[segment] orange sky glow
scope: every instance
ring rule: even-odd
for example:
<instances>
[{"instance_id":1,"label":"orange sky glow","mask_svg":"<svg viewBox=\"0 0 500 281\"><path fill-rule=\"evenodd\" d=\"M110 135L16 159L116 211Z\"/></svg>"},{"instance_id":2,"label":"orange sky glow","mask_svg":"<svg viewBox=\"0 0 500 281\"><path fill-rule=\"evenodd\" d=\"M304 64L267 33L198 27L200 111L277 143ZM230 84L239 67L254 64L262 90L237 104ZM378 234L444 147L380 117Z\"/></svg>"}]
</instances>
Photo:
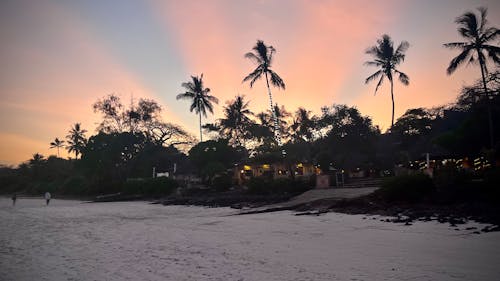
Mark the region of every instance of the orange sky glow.
<instances>
[{"instance_id":1,"label":"orange sky glow","mask_svg":"<svg viewBox=\"0 0 500 281\"><path fill-rule=\"evenodd\" d=\"M406 59L398 68L410 76L410 86L395 83L396 118L410 108L438 106L453 102L463 85L469 84L479 77L479 68L474 66L464 67L448 77L445 70L449 62L458 53L442 48L443 43L461 41L454 19L465 11L481 6L488 7L490 25L500 26L500 3L496 1L429 1L335 1L279 0L259 1L201 0L179 1L55 1L49 0L35 1L22 0L0 2L0 58L3 66L0 72L0 164L15 165L30 158L37 152L46 156L57 154L48 147L55 137L64 138L72 125L78 121L88 131L87 136L94 134L99 117L90 107L97 99L112 93L119 94L125 104L131 98L153 98L163 106L163 120L180 125L197 136L197 116L188 110L188 102L175 100L175 96L182 92L181 83L188 81L191 75L204 74L204 83L220 101L213 115L204 120L210 123L222 116L222 105L240 93L250 100L250 109L255 112L267 110L269 103L264 81L257 82L252 89L241 80L256 67L242 56L260 39L276 48L274 69L286 82L286 90L273 89L274 101L294 112L300 105L318 114L322 105L345 104L356 107L384 131L389 127L391 115L389 84L385 83L374 96L375 83L364 85L364 79L377 70L363 65L369 58L364 52L384 33L389 34L397 44L404 39L410 43Z\"/></svg>"}]
</instances>

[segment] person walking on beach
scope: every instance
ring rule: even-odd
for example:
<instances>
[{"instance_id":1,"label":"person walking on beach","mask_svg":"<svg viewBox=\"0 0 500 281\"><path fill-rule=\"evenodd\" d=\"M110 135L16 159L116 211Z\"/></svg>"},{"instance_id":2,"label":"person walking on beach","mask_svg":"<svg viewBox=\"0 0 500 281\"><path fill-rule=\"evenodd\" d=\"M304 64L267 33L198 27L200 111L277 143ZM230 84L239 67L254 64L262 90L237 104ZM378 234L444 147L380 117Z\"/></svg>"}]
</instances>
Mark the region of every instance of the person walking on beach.
<instances>
[{"instance_id":1,"label":"person walking on beach","mask_svg":"<svg viewBox=\"0 0 500 281\"><path fill-rule=\"evenodd\" d=\"M15 206L17 198L17 194L15 192L12 196L13 206Z\"/></svg>"},{"instance_id":2,"label":"person walking on beach","mask_svg":"<svg viewBox=\"0 0 500 281\"><path fill-rule=\"evenodd\" d=\"M48 206L51 198L51 194L48 192L46 192L44 196L44 197L46 201L46 205Z\"/></svg>"}]
</instances>

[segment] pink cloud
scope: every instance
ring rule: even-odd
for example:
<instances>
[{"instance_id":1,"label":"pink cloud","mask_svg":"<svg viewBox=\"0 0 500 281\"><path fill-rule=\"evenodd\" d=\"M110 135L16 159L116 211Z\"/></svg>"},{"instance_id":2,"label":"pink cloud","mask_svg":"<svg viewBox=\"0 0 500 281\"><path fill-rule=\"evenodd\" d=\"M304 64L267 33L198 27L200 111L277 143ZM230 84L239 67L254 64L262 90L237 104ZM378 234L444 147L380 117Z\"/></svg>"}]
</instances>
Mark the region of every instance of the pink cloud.
<instances>
[{"instance_id":1,"label":"pink cloud","mask_svg":"<svg viewBox=\"0 0 500 281\"><path fill-rule=\"evenodd\" d=\"M191 74L198 74L204 71L207 86L212 88L212 92L222 100L232 99L237 92L244 94L251 100L251 107L255 112L268 109L267 91L263 82L256 83L252 89L247 85L241 83L243 77L255 68L251 61L244 59L242 55L251 50L257 38L278 49L275 58L274 70L285 80L288 88L284 91L273 89L274 98L277 103L283 104L290 110L295 110L299 105L318 111L321 106L333 103L353 73L362 63L362 55L369 41L379 35L381 29L395 19L391 16L379 17L381 13L387 12L386 6L363 2L364 9L359 9L360 3L341 3L334 1L293 1L287 3L287 16L281 15L284 11L266 12L271 4L262 7L260 3L233 5L225 5L229 2L212 1L210 5L202 5L198 0L180 4L172 2L165 4L157 4L154 8L167 29L175 34L175 41ZM233 19L235 14L239 16L238 20ZM397 5L392 5L392 9L396 9ZM221 116L219 108L217 115Z\"/></svg>"}]
</instances>

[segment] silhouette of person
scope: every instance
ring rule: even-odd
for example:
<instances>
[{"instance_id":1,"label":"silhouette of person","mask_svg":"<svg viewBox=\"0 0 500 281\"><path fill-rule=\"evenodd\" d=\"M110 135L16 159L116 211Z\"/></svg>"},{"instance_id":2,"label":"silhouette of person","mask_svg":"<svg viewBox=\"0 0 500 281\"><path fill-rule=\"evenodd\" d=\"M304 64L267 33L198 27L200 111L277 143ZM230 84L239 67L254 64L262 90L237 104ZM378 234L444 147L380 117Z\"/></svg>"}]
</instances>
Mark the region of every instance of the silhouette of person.
<instances>
[{"instance_id":1,"label":"silhouette of person","mask_svg":"<svg viewBox=\"0 0 500 281\"><path fill-rule=\"evenodd\" d=\"M48 192L46 192L44 196L44 197L46 201L46 205L50 205L49 204L51 198L51 194Z\"/></svg>"},{"instance_id":2,"label":"silhouette of person","mask_svg":"<svg viewBox=\"0 0 500 281\"><path fill-rule=\"evenodd\" d=\"M15 206L17 198L17 194L15 192L12 196L13 206Z\"/></svg>"}]
</instances>

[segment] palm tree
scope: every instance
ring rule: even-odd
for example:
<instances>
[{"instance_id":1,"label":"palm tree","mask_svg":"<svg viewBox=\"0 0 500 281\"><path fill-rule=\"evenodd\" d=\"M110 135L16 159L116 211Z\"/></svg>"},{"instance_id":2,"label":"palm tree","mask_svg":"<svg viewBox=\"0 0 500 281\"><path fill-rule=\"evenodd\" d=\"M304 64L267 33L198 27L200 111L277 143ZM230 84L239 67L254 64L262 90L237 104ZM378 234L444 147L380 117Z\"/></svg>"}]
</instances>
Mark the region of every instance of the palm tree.
<instances>
[{"instance_id":1,"label":"palm tree","mask_svg":"<svg viewBox=\"0 0 500 281\"><path fill-rule=\"evenodd\" d=\"M34 153L36 154L33 154L33 158L29 160L29 164L32 166L40 166L45 160L44 156L38 153Z\"/></svg>"},{"instance_id":2,"label":"palm tree","mask_svg":"<svg viewBox=\"0 0 500 281\"><path fill-rule=\"evenodd\" d=\"M291 126L291 128L294 132L294 139L297 141L308 141L312 139L313 131L315 123L315 117L310 116L311 112L300 106L295 113L295 117Z\"/></svg>"},{"instance_id":3,"label":"palm tree","mask_svg":"<svg viewBox=\"0 0 500 281\"><path fill-rule=\"evenodd\" d=\"M396 73L400 81L405 85L409 85L409 77L404 73L396 69L396 66L400 64L405 58L405 54L404 54L409 47L409 43L403 40L395 50L392 39L388 35L384 34L381 39L377 40L377 45L368 48L365 53L373 56L374 60L365 62L365 65L375 66L380 69L365 80L365 85L371 81L380 77L375 90L375 95L385 76L390 81L391 87L392 111L391 128L394 124L394 107L393 80L393 74Z\"/></svg>"},{"instance_id":4,"label":"palm tree","mask_svg":"<svg viewBox=\"0 0 500 281\"><path fill-rule=\"evenodd\" d=\"M40 153L35 153L34 155L33 153L33 158L29 160L29 164L28 166L31 170L35 178L38 178L42 171L42 167L45 162L46 164L46 160L43 155L39 154Z\"/></svg>"},{"instance_id":5,"label":"palm tree","mask_svg":"<svg viewBox=\"0 0 500 281\"><path fill-rule=\"evenodd\" d=\"M227 106L224 108L224 112L225 118L219 120L222 133L227 135L234 139L234 143L239 146L241 145L241 138L244 137L247 131L248 127L252 122L248 116L253 115L253 114L248 108L249 102L244 101L244 96L238 95L233 101L229 102Z\"/></svg>"},{"instance_id":6,"label":"palm tree","mask_svg":"<svg viewBox=\"0 0 500 281\"><path fill-rule=\"evenodd\" d=\"M495 64L500 64L500 47L488 44L496 41L499 34L500 30L494 27L486 27L487 22L486 18L487 12L486 8L481 7L477 10L481 13L479 18L472 12L467 12L457 18L455 21L459 26L458 31L466 40L466 42L456 42L443 44L446 47L452 49L460 49L462 53L452 59L446 73L450 76L459 66L465 62L468 64L479 62L485 95L489 100L486 78L488 72L486 64L487 57L491 58ZM494 143L492 118L491 113L491 107L489 104L488 109L490 136L490 144L492 148Z\"/></svg>"},{"instance_id":7,"label":"palm tree","mask_svg":"<svg viewBox=\"0 0 500 281\"><path fill-rule=\"evenodd\" d=\"M271 81L271 84L279 88L285 89L285 84L280 76L271 69L271 65L273 61L273 56L276 51L273 46L266 46L262 40L257 40L256 45L252 48L253 52L249 52L245 54L245 57L252 60L257 64L257 68L243 79L243 82L250 81L250 87L252 87L256 80L260 79L264 74L266 81L270 104L270 109L272 113L275 128L274 133L279 146L281 145L281 141L278 122L275 110L274 110L271 91L269 81Z\"/></svg>"},{"instance_id":8,"label":"palm tree","mask_svg":"<svg viewBox=\"0 0 500 281\"><path fill-rule=\"evenodd\" d=\"M201 74L200 77L195 76L191 76L192 80L186 83L182 83L182 87L186 88L186 92L177 95L176 99L188 99L192 100L190 108L190 112L195 111L199 115L200 137L200 142L202 142L202 134L201 115L207 116L206 110L213 114L213 107L212 102L218 103L218 99L214 96L209 95L210 89L208 88L204 88L203 81L203 74Z\"/></svg>"},{"instance_id":9,"label":"palm tree","mask_svg":"<svg viewBox=\"0 0 500 281\"><path fill-rule=\"evenodd\" d=\"M62 148L64 145L65 141L61 140L60 140L56 137L54 141L50 143L50 147L51 149L53 148L57 148L57 155L59 158L59 148Z\"/></svg>"},{"instance_id":10,"label":"palm tree","mask_svg":"<svg viewBox=\"0 0 500 281\"><path fill-rule=\"evenodd\" d=\"M67 148L69 153L74 152L75 152L75 159L77 159L79 154L81 154L82 151L86 144L86 140L85 136L86 130L82 129L80 123L75 123L73 127L70 129L69 133L66 137L68 145L65 147Z\"/></svg>"},{"instance_id":11,"label":"palm tree","mask_svg":"<svg viewBox=\"0 0 500 281\"><path fill-rule=\"evenodd\" d=\"M293 115L284 108L283 104L281 107L276 103L275 102L274 108L274 112L276 116L276 122L278 125L278 131L280 134L280 139L286 135L288 131L288 124L287 119Z\"/></svg>"}]
</instances>

